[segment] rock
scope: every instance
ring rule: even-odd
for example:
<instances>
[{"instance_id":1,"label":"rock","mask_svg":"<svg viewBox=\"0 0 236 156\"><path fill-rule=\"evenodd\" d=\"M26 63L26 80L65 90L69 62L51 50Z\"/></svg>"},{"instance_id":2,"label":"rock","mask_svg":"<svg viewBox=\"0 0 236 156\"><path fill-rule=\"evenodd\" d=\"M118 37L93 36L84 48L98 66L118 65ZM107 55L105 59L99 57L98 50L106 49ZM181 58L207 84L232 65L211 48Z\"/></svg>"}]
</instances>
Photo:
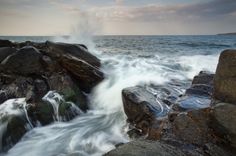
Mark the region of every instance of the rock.
<instances>
[{"instance_id":1,"label":"rock","mask_svg":"<svg viewBox=\"0 0 236 156\"><path fill-rule=\"evenodd\" d=\"M42 101L37 101L37 103L30 103L30 104L27 109L28 116L29 116L33 125L36 126L38 125L38 121L41 125L47 125L53 122L54 120L54 110L51 104L47 102L40 100Z\"/></svg>"},{"instance_id":2,"label":"rock","mask_svg":"<svg viewBox=\"0 0 236 156\"><path fill-rule=\"evenodd\" d=\"M87 100L85 96L80 90L77 86L75 82L73 81L69 75L61 73L62 74L57 73L52 75L48 78L48 84L50 88L50 90L55 90L64 97L65 101L70 101L74 103L81 109L84 111L85 111L88 109Z\"/></svg>"},{"instance_id":3,"label":"rock","mask_svg":"<svg viewBox=\"0 0 236 156\"><path fill-rule=\"evenodd\" d=\"M58 43L47 42L46 45L47 45L47 49L46 53L52 58L59 60L60 64L71 74L72 74L77 81L79 86L83 91L90 92L93 87L103 80L103 73L99 70L100 64L100 63L99 59L92 55L82 47L75 45L70 44Z\"/></svg>"},{"instance_id":4,"label":"rock","mask_svg":"<svg viewBox=\"0 0 236 156\"><path fill-rule=\"evenodd\" d=\"M78 82L79 87L84 91L86 92L90 92L94 86L98 85L97 84L103 80L103 73L97 68L96 68L93 66L82 60L68 56L64 56L62 60L62 66L66 69L75 77Z\"/></svg>"},{"instance_id":5,"label":"rock","mask_svg":"<svg viewBox=\"0 0 236 156\"><path fill-rule=\"evenodd\" d=\"M166 116L168 112L169 111L167 106L157 102L155 96L144 88L139 86L135 87L132 87L126 88L122 90L122 97L124 108L124 110L128 118L127 120L131 123L136 125L136 127L141 129L146 133L153 120L154 122L156 118Z\"/></svg>"},{"instance_id":6,"label":"rock","mask_svg":"<svg viewBox=\"0 0 236 156\"><path fill-rule=\"evenodd\" d=\"M1 40L0 38L0 47L13 47L14 45L11 41L7 40Z\"/></svg>"},{"instance_id":7,"label":"rock","mask_svg":"<svg viewBox=\"0 0 236 156\"><path fill-rule=\"evenodd\" d=\"M224 138L227 142L229 142L232 147L236 148L236 124L235 126L236 120L236 108L235 104L223 103L218 103L217 105L213 107L212 115L213 119L213 127L220 136Z\"/></svg>"},{"instance_id":8,"label":"rock","mask_svg":"<svg viewBox=\"0 0 236 156\"><path fill-rule=\"evenodd\" d=\"M7 124L6 130L3 134L2 139L2 143L3 151L6 151L16 144L23 136L27 131L27 120L25 118L17 116L11 116Z\"/></svg>"},{"instance_id":9,"label":"rock","mask_svg":"<svg viewBox=\"0 0 236 156\"><path fill-rule=\"evenodd\" d=\"M213 87L209 85L201 84L196 84L192 85L189 89L186 90L185 95L193 95L200 96L211 97L213 91Z\"/></svg>"},{"instance_id":10,"label":"rock","mask_svg":"<svg viewBox=\"0 0 236 156\"><path fill-rule=\"evenodd\" d=\"M4 60L1 63L4 68L4 72L13 73L21 75L27 75L25 76L32 74L40 75L42 73L43 69L43 67L41 61L42 55L38 50L33 47L24 47L15 53L11 55Z\"/></svg>"},{"instance_id":11,"label":"rock","mask_svg":"<svg viewBox=\"0 0 236 156\"><path fill-rule=\"evenodd\" d=\"M234 156L235 154L235 152L229 149L225 149L215 144L211 143L206 143L208 144L204 145L204 151L205 155L214 156Z\"/></svg>"},{"instance_id":12,"label":"rock","mask_svg":"<svg viewBox=\"0 0 236 156\"><path fill-rule=\"evenodd\" d=\"M206 71L201 71L200 73L193 78L192 85L197 84L198 84L213 85L214 75L216 75Z\"/></svg>"},{"instance_id":13,"label":"rock","mask_svg":"<svg viewBox=\"0 0 236 156\"><path fill-rule=\"evenodd\" d=\"M58 112L61 119L59 120L62 121L68 121L83 113L72 103L70 102L64 102L59 105L59 110Z\"/></svg>"},{"instance_id":14,"label":"rock","mask_svg":"<svg viewBox=\"0 0 236 156\"><path fill-rule=\"evenodd\" d=\"M9 98L26 98L24 97L30 98L32 95L34 86L33 85L33 80L32 78L20 77L20 75L17 79L15 76L15 80L14 80L9 84L3 85L1 89L2 92L4 92L5 96Z\"/></svg>"},{"instance_id":15,"label":"rock","mask_svg":"<svg viewBox=\"0 0 236 156\"><path fill-rule=\"evenodd\" d=\"M236 50L226 50L221 53L218 64L214 80L214 98L218 100L220 100L224 102L232 103L236 104L236 89L235 91L236 85Z\"/></svg>"},{"instance_id":16,"label":"rock","mask_svg":"<svg viewBox=\"0 0 236 156\"><path fill-rule=\"evenodd\" d=\"M95 67L96 68L100 67L100 60L96 57L89 53L83 46L70 44L62 43L55 43L47 41L46 44L47 47L46 54L52 58L59 58L64 56L62 55L72 56L78 59L80 59Z\"/></svg>"},{"instance_id":17,"label":"rock","mask_svg":"<svg viewBox=\"0 0 236 156\"><path fill-rule=\"evenodd\" d=\"M178 140L179 139L187 143L192 144L202 145L208 142L212 141L213 137L212 138L213 133L211 129L208 125L210 117L210 110L209 108L207 109L195 110L187 112L188 113L181 113L177 115L172 123L173 129L173 135L174 133Z\"/></svg>"},{"instance_id":18,"label":"rock","mask_svg":"<svg viewBox=\"0 0 236 156\"><path fill-rule=\"evenodd\" d=\"M201 71L198 75L194 77L191 87L186 90L184 95L179 98L176 103L172 107L175 111L179 111L194 110L198 109L207 108L211 106L211 98L213 91L213 82L214 74L209 73L207 72Z\"/></svg>"},{"instance_id":19,"label":"rock","mask_svg":"<svg viewBox=\"0 0 236 156\"><path fill-rule=\"evenodd\" d=\"M4 48L0 48L0 63L7 57L12 54L16 52L16 49L14 48L6 47L2 47Z\"/></svg>"},{"instance_id":20,"label":"rock","mask_svg":"<svg viewBox=\"0 0 236 156\"><path fill-rule=\"evenodd\" d=\"M157 141L140 140L136 140L120 146L104 155L105 156L144 156L174 156L172 155L179 156L185 156L186 154L182 151L181 150L176 148L173 146Z\"/></svg>"}]
</instances>

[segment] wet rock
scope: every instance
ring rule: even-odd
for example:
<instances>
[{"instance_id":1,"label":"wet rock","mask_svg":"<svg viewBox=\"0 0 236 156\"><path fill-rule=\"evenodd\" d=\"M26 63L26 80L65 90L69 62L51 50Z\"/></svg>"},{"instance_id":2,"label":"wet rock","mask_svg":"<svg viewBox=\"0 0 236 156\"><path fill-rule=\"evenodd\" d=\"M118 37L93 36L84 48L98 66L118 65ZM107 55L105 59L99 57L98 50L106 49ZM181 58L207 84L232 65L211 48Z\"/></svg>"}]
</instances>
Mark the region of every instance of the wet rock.
<instances>
[{"instance_id":1,"label":"wet rock","mask_svg":"<svg viewBox=\"0 0 236 156\"><path fill-rule=\"evenodd\" d=\"M43 67L41 63L42 54L36 49L33 47L24 47L15 53L11 55L4 60L1 63L4 68L4 72L13 73L21 75L25 75L34 74L40 75L42 72L43 71Z\"/></svg>"},{"instance_id":2,"label":"wet rock","mask_svg":"<svg viewBox=\"0 0 236 156\"><path fill-rule=\"evenodd\" d=\"M0 47L13 47L14 45L11 41L7 40L1 40L0 38Z\"/></svg>"},{"instance_id":3,"label":"wet rock","mask_svg":"<svg viewBox=\"0 0 236 156\"><path fill-rule=\"evenodd\" d=\"M34 86L33 88L33 80L32 78L20 77L20 75L17 79L16 77L14 81L9 84L5 85L3 85L1 89L2 89L2 92L7 96L5 97L14 98L23 98L25 97L30 98L32 94Z\"/></svg>"},{"instance_id":4,"label":"wet rock","mask_svg":"<svg viewBox=\"0 0 236 156\"><path fill-rule=\"evenodd\" d=\"M3 134L2 139L2 143L3 151L7 151L9 149L19 141L27 131L27 120L25 118L18 116L12 116L8 121L6 128L6 130Z\"/></svg>"},{"instance_id":5,"label":"wet rock","mask_svg":"<svg viewBox=\"0 0 236 156\"><path fill-rule=\"evenodd\" d=\"M214 75L216 75L206 71L201 71L200 73L193 78L192 85L197 84L198 84L213 85Z\"/></svg>"},{"instance_id":6,"label":"wet rock","mask_svg":"<svg viewBox=\"0 0 236 156\"><path fill-rule=\"evenodd\" d=\"M212 141L213 137L212 138L213 133L211 129L208 125L210 117L209 118L210 113L210 109L209 108L207 109L193 110L186 113L181 113L177 115L172 123L173 129L173 133L179 139L187 143L191 144L195 144L202 145L205 143Z\"/></svg>"},{"instance_id":7,"label":"wet rock","mask_svg":"<svg viewBox=\"0 0 236 156\"><path fill-rule=\"evenodd\" d=\"M205 155L214 156L224 156L222 155L227 156L233 156L235 155L235 151L229 150L231 149L224 148L212 143L206 143L208 144L204 145L204 151Z\"/></svg>"},{"instance_id":8,"label":"wet rock","mask_svg":"<svg viewBox=\"0 0 236 156\"><path fill-rule=\"evenodd\" d=\"M47 125L53 122L54 120L54 110L51 104L47 102L40 100L42 101L37 101L37 103L30 103L27 109L27 112L33 125L36 126L37 126L39 122L42 125Z\"/></svg>"},{"instance_id":9,"label":"wet rock","mask_svg":"<svg viewBox=\"0 0 236 156\"><path fill-rule=\"evenodd\" d=\"M168 111L168 107L166 105L162 105L156 101L156 97L151 93L146 90L145 88L138 86L136 87L132 87L126 88L122 90L122 98L124 106L124 110L128 118L128 121L132 123L137 123L143 120L149 123L157 117L161 117L166 115Z\"/></svg>"},{"instance_id":10,"label":"wet rock","mask_svg":"<svg viewBox=\"0 0 236 156\"><path fill-rule=\"evenodd\" d=\"M224 103L218 103L217 105L213 107L212 115L213 117L213 127L220 136L225 140L232 146L235 148L236 148L236 124L235 126L236 120L236 107L234 104Z\"/></svg>"},{"instance_id":11,"label":"wet rock","mask_svg":"<svg viewBox=\"0 0 236 156\"><path fill-rule=\"evenodd\" d=\"M157 124L154 124L159 121L157 118L161 118L167 115L169 108L164 104L158 102L153 94L148 91L143 87L139 86L135 86L137 87L132 87L126 88L122 90L122 97L124 108L124 110L128 118L127 120L138 129L141 130L141 131L143 135L147 135L151 138L155 138L160 135L162 128L162 121ZM154 125L158 125L159 126L154 126Z\"/></svg>"},{"instance_id":12,"label":"wet rock","mask_svg":"<svg viewBox=\"0 0 236 156\"><path fill-rule=\"evenodd\" d=\"M96 68L93 66L82 60L77 59L69 56L70 57L66 56L67 57L63 57L62 62L62 66L66 69L75 77L78 82L79 87L86 92L90 92L93 87L103 80L103 73L97 68Z\"/></svg>"},{"instance_id":13,"label":"wet rock","mask_svg":"<svg viewBox=\"0 0 236 156\"><path fill-rule=\"evenodd\" d=\"M173 108L176 112L177 111L195 110L198 109L207 108L211 106L211 98L213 91L213 82L214 74L209 73L207 72L201 71L198 75L194 77L191 87L186 90L185 94L178 99L176 104L174 104Z\"/></svg>"},{"instance_id":14,"label":"wet rock","mask_svg":"<svg viewBox=\"0 0 236 156\"><path fill-rule=\"evenodd\" d=\"M33 83L34 87L33 91L35 96L36 96L35 99L38 100L42 98L49 90L49 87L46 81L42 79L38 78L36 78Z\"/></svg>"},{"instance_id":15,"label":"wet rock","mask_svg":"<svg viewBox=\"0 0 236 156\"><path fill-rule=\"evenodd\" d=\"M214 98L220 100L224 102L233 103L235 104L236 102L236 89L235 91L236 85L236 50L226 50L221 53L218 64L215 77L214 80Z\"/></svg>"},{"instance_id":16,"label":"wet rock","mask_svg":"<svg viewBox=\"0 0 236 156\"><path fill-rule=\"evenodd\" d=\"M103 73L99 70L100 64L100 63L99 59L92 55L82 47L70 44L57 43L47 42L47 47L48 47L47 51L47 55L48 55L52 58L59 60L60 64L78 81L79 86L83 91L90 92L93 87L103 80Z\"/></svg>"},{"instance_id":17,"label":"wet rock","mask_svg":"<svg viewBox=\"0 0 236 156\"><path fill-rule=\"evenodd\" d=\"M79 86L78 88L76 84L71 78L71 77L65 74L61 73L59 73L51 75L48 79L48 84L50 88L50 90L55 90L64 97L65 101L70 101L74 103L81 109L84 111L86 111L88 107L87 102L87 100L84 94L80 91Z\"/></svg>"},{"instance_id":18,"label":"wet rock","mask_svg":"<svg viewBox=\"0 0 236 156\"><path fill-rule=\"evenodd\" d=\"M192 85L189 89L186 90L185 95L193 95L200 96L211 97L213 90L213 86L202 84L194 84L196 85Z\"/></svg>"},{"instance_id":19,"label":"wet rock","mask_svg":"<svg viewBox=\"0 0 236 156\"><path fill-rule=\"evenodd\" d=\"M69 44L63 43L55 43L47 41L46 44L47 47L46 54L52 58L60 58L64 56L62 55L67 55L72 56L78 59L80 59L97 68L100 67L100 60L96 57L89 53L85 48L78 45Z\"/></svg>"},{"instance_id":20,"label":"wet rock","mask_svg":"<svg viewBox=\"0 0 236 156\"><path fill-rule=\"evenodd\" d=\"M0 48L0 63L6 58L10 55L16 52L16 49L14 48L6 47L2 47L4 48Z\"/></svg>"},{"instance_id":21,"label":"wet rock","mask_svg":"<svg viewBox=\"0 0 236 156\"><path fill-rule=\"evenodd\" d=\"M59 110L58 112L61 119L59 120L64 121L68 121L72 119L81 114L83 113L72 103L70 102L64 102L59 105Z\"/></svg>"},{"instance_id":22,"label":"wet rock","mask_svg":"<svg viewBox=\"0 0 236 156\"><path fill-rule=\"evenodd\" d=\"M142 156L146 155L149 156L174 156L172 155L178 156L182 156L186 155L184 152L179 149L178 149L173 146L161 142L155 141L157 142L145 140L136 140L120 146L104 155L105 156Z\"/></svg>"}]
</instances>

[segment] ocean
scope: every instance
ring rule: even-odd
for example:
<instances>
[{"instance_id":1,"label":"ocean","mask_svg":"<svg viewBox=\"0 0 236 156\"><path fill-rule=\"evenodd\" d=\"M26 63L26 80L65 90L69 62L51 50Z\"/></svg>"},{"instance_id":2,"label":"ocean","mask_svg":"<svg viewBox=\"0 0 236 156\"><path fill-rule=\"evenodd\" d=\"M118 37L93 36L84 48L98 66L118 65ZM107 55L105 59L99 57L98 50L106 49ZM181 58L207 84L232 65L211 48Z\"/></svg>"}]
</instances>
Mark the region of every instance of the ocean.
<instances>
[{"instance_id":1,"label":"ocean","mask_svg":"<svg viewBox=\"0 0 236 156\"><path fill-rule=\"evenodd\" d=\"M92 93L88 95L90 102L89 111L68 122L56 122L47 126L34 128L25 135L22 140L18 143L7 153L3 154L9 156L46 156L72 156L76 155L89 156L99 156L115 148L115 144L124 143L130 141L129 137L126 134L128 127L123 109L121 94L121 90L124 88L137 85L145 85L149 91L156 95L158 100L163 95L159 90L150 86L161 86L173 91L173 94L177 96L183 94L186 88L190 87L191 81L193 77L203 70L214 73L217 65L219 56L222 51L226 49L236 49L236 36L222 36L213 35L209 36L96 36L84 39L79 37L58 37L50 36L28 37L0 37L2 39L9 39L13 41L20 42L29 40L32 41L43 42L47 40L58 42L81 43L86 45L91 53L97 56L102 61L102 70L105 74L105 79L93 89Z\"/></svg>"}]
</instances>

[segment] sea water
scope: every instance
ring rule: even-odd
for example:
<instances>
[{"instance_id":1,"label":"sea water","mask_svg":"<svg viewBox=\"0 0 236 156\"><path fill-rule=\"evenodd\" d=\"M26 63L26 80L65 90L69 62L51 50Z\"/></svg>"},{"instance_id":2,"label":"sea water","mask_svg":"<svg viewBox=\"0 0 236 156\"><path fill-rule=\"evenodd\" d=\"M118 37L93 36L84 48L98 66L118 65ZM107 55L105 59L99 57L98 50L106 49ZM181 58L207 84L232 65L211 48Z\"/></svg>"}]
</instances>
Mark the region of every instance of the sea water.
<instances>
[{"instance_id":1,"label":"sea water","mask_svg":"<svg viewBox=\"0 0 236 156\"><path fill-rule=\"evenodd\" d=\"M42 42L47 40L74 43L82 43L88 46L90 52L97 56L102 62L102 70L105 74L105 79L93 89L92 93L88 95L90 102L89 106L90 110L86 113L80 115L71 121L67 122L56 121L48 126L34 128L26 133L24 137L7 153L1 155L14 156L72 156L76 155L87 156L99 156L115 148L115 144L124 143L130 141L126 133L128 129L122 103L121 90L124 88L137 85L159 85L172 90L177 94L182 94L190 85L192 77L202 70L215 72L220 53L225 49L231 49L236 48L236 36L221 36L213 35L211 36L95 36L87 45L87 41L80 40L76 40L76 37L55 37L51 36L29 37L0 37L1 38L9 39L13 41L20 42L28 40L33 41ZM160 92L149 87L150 91L157 96L165 96Z\"/></svg>"}]
</instances>

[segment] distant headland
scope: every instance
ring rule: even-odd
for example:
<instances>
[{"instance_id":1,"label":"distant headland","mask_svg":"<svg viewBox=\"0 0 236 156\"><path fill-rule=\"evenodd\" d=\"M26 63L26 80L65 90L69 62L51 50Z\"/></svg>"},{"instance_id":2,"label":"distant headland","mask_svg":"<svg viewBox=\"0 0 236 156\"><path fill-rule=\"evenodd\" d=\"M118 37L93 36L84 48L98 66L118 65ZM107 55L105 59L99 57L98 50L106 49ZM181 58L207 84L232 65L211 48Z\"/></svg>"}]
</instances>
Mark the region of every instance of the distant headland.
<instances>
[{"instance_id":1,"label":"distant headland","mask_svg":"<svg viewBox=\"0 0 236 156\"><path fill-rule=\"evenodd\" d=\"M233 33L226 33L216 34L219 35L236 35L236 32L231 32Z\"/></svg>"}]
</instances>

